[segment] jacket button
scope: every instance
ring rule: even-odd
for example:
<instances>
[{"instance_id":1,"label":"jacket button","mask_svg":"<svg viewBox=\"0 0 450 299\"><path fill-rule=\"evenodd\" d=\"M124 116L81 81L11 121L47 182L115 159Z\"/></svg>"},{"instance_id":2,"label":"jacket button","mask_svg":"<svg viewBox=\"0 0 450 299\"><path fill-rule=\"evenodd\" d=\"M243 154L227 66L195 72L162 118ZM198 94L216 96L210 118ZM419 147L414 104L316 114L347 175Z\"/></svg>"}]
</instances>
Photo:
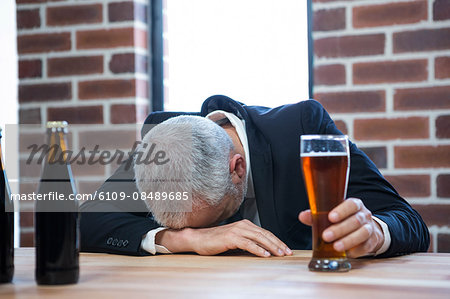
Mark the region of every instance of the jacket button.
<instances>
[{"instance_id":1,"label":"jacket button","mask_svg":"<svg viewBox=\"0 0 450 299\"><path fill-rule=\"evenodd\" d=\"M121 247L123 243L123 240L119 240L117 244L117 247Z\"/></svg>"},{"instance_id":2,"label":"jacket button","mask_svg":"<svg viewBox=\"0 0 450 299\"><path fill-rule=\"evenodd\" d=\"M126 247L129 243L129 241L128 240L124 240L123 243L123 247Z\"/></svg>"},{"instance_id":3,"label":"jacket button","mask_svg":"<svg viewBox=\"0 0 450 299\"><path fill-rule=\"evenodd\" d=\"M114 239L112 242L112 245L115 246L116 246L117 242L118 244L118 239Z\"/></svg>"},{"instance_id":4,"label":"jacket button","mask_svg":"<svg viewBox=\"0 0 450 299\"><path fill-rule=\"evenodd\" d=\"M108 238L106 243L108 244L106 245L110 245L113 241L113 239L111 236L110 238Z\"/></svg>"}]
</instances>

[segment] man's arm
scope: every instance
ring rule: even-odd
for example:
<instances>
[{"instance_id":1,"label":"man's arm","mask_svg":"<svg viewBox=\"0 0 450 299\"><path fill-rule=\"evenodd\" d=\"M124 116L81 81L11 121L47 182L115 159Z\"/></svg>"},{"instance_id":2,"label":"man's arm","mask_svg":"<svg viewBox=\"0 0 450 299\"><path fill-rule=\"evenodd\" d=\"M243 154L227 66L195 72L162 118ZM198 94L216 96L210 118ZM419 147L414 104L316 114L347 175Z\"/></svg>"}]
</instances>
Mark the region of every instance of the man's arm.
<instances>
[{"instance_id":1,"label":"man's arm","mask_svg":"<svg viewBox=\"0 0 450 299\"><path fill-rule=\"evenodd\" d=\"M194 252L203 255L214 255L234 249L241 249L262 257L291 255L292 251L286 245L270 232L254 224L248 220L243 220L225 225L207 228L186 228L178 230L174 230L170 229L159 232L156 236L156 243L165 247L173 253L182 252Z\"/></svg>"},{"instance_id":2,"label":"man's arm","mask_svg":"<svg viewBox=\"0 0 450 299\"><path fill-rule=\"evenodd\" d=\"M116 171L100 188L97 192L97 198L92 201L84 203L80 206L81 216L80 222L81 240L80 244L82 251L93 252L101 252L132 255L148 255L149 253L141 249L141 244L143 236L149 231L159 226L150 216L144 202L132 200L133 196L133 192L138 192L135 185L133 167L126 168L126 160ZM102 192L124 192L129 196L128 200L104 201L99 200L99 195Z\"/></svg>"}]
</instances>

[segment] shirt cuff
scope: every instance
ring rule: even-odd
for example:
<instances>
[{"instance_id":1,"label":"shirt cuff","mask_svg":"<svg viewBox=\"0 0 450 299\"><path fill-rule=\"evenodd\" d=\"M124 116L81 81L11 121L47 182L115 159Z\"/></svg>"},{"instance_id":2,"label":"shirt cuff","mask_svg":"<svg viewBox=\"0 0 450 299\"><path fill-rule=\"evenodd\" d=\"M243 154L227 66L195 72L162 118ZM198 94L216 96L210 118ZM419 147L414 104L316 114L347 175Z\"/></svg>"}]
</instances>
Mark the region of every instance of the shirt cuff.
<instances>
[{"instance_id":1,"label":"shirt cuff","mask_svg":"<svg viewBox=\"0 0 450 299\"><path fill-rule=\"evenodd\" d=\"M154 254L159 253L172 253L164 246L155 244L155 237L157 233L166 229L168 229L165 227L160 227L149 231L143 238L141 244L141 248L146 251L154 255Z\"/></svg>"},{"instance_id":2,"label":"shirt cuff","mask_svg":"<svg viewBox=\"0 0 450 299\"><path fill-rule=\"evenodd\" d=\"M378 223L381 227L384 235L384 242L382 246L380 248L375 254L375 256L379 255L387 251L391 243L391 238L389 230L387 224L378 218L374 216L372 216L372 219Z\"/></svg>"}]
</instances>

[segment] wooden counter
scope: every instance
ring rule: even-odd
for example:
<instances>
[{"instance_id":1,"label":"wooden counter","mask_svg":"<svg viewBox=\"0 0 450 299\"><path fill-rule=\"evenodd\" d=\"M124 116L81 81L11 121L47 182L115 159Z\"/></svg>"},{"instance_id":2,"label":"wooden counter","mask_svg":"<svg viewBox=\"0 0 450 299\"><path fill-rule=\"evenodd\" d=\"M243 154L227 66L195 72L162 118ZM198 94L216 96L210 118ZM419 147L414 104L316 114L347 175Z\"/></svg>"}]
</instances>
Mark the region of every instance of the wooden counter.
<instances>
[{"instance_id":1,"label":"wooden counter","mask_svg":"<svg viewBox=\"0 0 450 299\"><path fill-rule=\"evenodd\" d=\"M323 273L311 272L306 268L311 255L311 251L294 251L294 256L279 258L261 258L241 253L237 253L210 257L186 254L180 255L162 255L146 257L135 257L115 255L82 253L80 259L80 280L78 284L52 287L37 286L34 279L35 260L33 248L20 248L15 251L15 273L13 284L0 284L0 295L1 299L14 298L75 298L79 299L98 298L235 298L378 298L450 298L450 254L423 253L387 259L364 259L352 260L353 269L346 273Z\"/></svg>"}]
</instances>

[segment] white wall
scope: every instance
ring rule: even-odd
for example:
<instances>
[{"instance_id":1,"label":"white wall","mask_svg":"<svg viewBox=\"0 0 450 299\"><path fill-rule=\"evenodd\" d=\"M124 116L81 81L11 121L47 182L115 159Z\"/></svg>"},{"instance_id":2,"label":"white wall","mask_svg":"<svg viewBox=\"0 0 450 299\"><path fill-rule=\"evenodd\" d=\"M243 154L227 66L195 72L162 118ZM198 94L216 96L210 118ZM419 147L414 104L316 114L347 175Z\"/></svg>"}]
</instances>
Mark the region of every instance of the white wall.
<instances>
[{"instance_id":1,"label":"white wall","mask_svg":"<svg viewBox=\"0 0 450 299\"><path fill-rule=\"evenodd\" d=\"M17 124L18 120L18 109L17 90L18 80L17 57L16 34L16 5L14 0L2 0L0 8L0 35L1 39L0 54L0 125L4 130L2 135L5 137L5 124ZM18 213L16 213L15 247L19 245ZM6 167L17 167L18 161L12 161L5 158ZM17 192L17 184L12 184L12 192ZM4 142L5 138L2 139L2 149L5 150ZM17 138L12 138L12 140L17 142ZM5 157L5 152L2 153ZM10 165L14 163L15 165Z\"/></svg>"}]
</instances>

